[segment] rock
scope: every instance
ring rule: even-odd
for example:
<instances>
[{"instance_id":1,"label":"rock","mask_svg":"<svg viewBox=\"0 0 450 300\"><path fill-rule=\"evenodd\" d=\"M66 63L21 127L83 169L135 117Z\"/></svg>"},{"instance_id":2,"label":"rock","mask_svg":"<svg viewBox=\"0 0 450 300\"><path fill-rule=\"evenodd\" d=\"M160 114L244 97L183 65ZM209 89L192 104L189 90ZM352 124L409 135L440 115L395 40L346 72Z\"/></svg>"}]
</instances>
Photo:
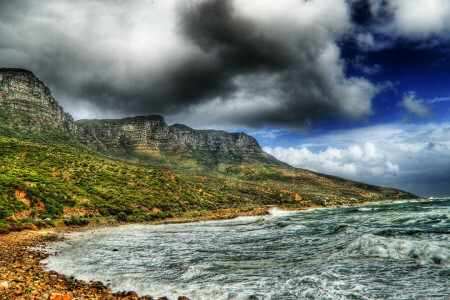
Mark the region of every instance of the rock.
<instances>
[{"instance_id":1,"label":"rock","mask_svg":"<svg viewBox=\"0 0 450 300\"><path fill-rule=\"evenodd\" d=\"M71 296L69 294L65 294L64 296L63 294L63 300L71 300Z\"/></svg>"},{"instance_id":2,"label":"rock","mask_svg":"<svg viewBox=\"0 0 450 300\"><path fill-rule=\"evenodd\" d=\"M210 155L224 157L233 156L233 158L258 154L262 155L263 152L256 139L244 133L228 133L224 131L210 130L196 130L181 124L176 124L168 127L162 116L154 115L118 119L94 120L81 120L76 122L76 129L75 134L78 140L97 151L125 153L166 152L192 158L204 152Z\"/></svg>"},{"instance_id":3,"label":"rock","mask_svg":"<svg viewBox=\"0 0 450 300\"><path fill-rule=\"evenodd\" d=\"M190 300L188 297L184 296L180 296L179 295L178 300Z\"/></svg>"},{"instance_id":4,"label":"rock","mask_svg":"<svg viewBox=\"0 0 450 300\"><path fill-rule=\"evenodd\" d=\"M32 127L35 130L43 129L49 125L62 131L68 133L74 132L75 124L72 117L68 114L64 112L62 108L51 95L50 91L31 71L20 69L4 68L0 68L0 108L7 112L9 118L13 119L14 125L20 125Z\"/></svg>"},{"instance_id":5,"label":"rock","mask_svg":"<svg viewBox=\"0 0 450 300\"><path fill-rule=\"evenodd\" d=\"M63 300L63 295L61 294L53 293L48 296L48 300Z\"/></svg>"},{"instance_id":6,"label":"rock","mask_svg":"<svg viewBox=\"0 0 450 300\"><path fill-rule=\"evenodd\" d=\"M19 69L0 68L0 117L5 124L9 124L11 128L19 127L31 128L35 131L44 131L49 125L74 138L96 151L120 154L124 153L131 154L128 159L135 160L143 159L141 154L151 152L169 153L176 158L182 157L195 158L202 162L202 156L237 159L256 154L267 159L268 155L264 154L256 139L244 133L228 133L224 131L212 130L196 130L181 124L175 124L169 127L163 117L158 115L139 116L120 119L92 120L80 120L75 122L71 116L64 112L62 108L51 95L50 90L30 71Z\"/></svg>"},{"instance_id":7,"label":"rock","mask_svg":"<svg viewBox=\"0 0 450 300\"><path fill-rule=\"evenodd\" d=\"M63 294L53 293L48 296L48 300L71 300L71 296L68 294Z\"/></svg>"},{"instance_id":8,"label":"rock","mask_svg":"<svg viewBox=\"0 0 450 300\"><path fill-rule=\"evenodd\" d=\"M8 288L9 287L9 283L8 281L4 281L0 283L0 290L3 290Z\"/></svg>"},{"instance_id":9,"label":"rock","mask_svg":"<svg viewBox=\"0 0 450 300\"><path fill-rule=\"evenodd\" d=\"M156 300L170 300L166 297L160 297Z\"/></svg>"},{"instance_id":10,"label":"rock","mask_svg":"<svg viewBox=\"0 0 450 300\"><path fill-rule=\"evenodd\" d=\"M133 291L129 291L128 294L129 297L138 298L139 297L137 293Z\"/></svg>"},{"instance_id":11,"label":"rock","mask_svg":"<svg viewBox=\"0 0 450 300\"><path fill-rule=\"evenodd\" d=\"M195 130L185 125L179 124L175 124L170 126L170 130L177 138L181 143L189 149L193 149L198 151L202 151L224 156L230 155L237 156L247 156L253 154L259 154L263 152L257 141L252 137L244 133L230 133L218 130Z\"/></svg>"}]
</instances>

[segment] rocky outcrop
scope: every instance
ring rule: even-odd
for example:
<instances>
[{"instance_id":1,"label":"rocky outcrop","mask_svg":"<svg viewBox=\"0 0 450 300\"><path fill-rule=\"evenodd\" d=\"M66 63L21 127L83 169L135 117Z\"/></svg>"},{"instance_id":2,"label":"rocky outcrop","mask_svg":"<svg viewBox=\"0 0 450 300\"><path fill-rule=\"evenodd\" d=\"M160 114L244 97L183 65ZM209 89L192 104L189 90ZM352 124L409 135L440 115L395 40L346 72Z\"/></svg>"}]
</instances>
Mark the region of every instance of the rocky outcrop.
<instances>
[{"instance_id":1,"label":"rocky outcrop","mask_svg":"<svg viewBox=\"0 0 450 300\"><path fill-rule=\"evenodd\" d=\"M62 108L51 95L50 91L32 72L21 69L0 68L0 107L3 112L2 119L7 119L13 122L15 126L22 127L28 127L28 129L38 130L45 127L51 126L62 130L67 133L73 133L75 129L75 125L72 117L68 114L64 112Z\"/></svg>"},{"instance_id":2,"label":"rocky outcrop","mask_svg":"<svg viewBox=\"0 0 450 300\"><path fill-rule=\"evenodd\" d=\"M185 125L179 124L168 126L162 116L154 115L119 119L93 120L81 120L76 122L76 136L78 140L92 148L99 151L118 152L124 151L143 152L154 151L184 153L185 156L195 150L196 153L207 152L211 154L224 156L225 155L242 156L263 153L257 141L252 137L244 133L228 133L224 131L208 130L195 130Z\"/></svg>"},{"instance_id":3,"label":"rocky outcrop","mask_svg":"<svg viewBox=\"0 0 450 300\"><path fill-rule=\"evenodd\" d=\"M120 119L92 120L81 120L76 122L76 137L83 143L96 150L101 151L117 152L130 150L138 152L155 151L168 150L180 146L175 136L170 131L162 116L151 115L149 116L143 116Z\"/></svg>"},{"instance_id":4,"label":"rocky outcrop","mask_svg":"<svg viewBox=\"0 0 450 300\"><path fill-rule=\"evenodd\" d=\"M190 149L215 153L219 155L234 155L243 156L262 153L262 150L257 141L252 137L242 132L240 133L229 133L224 131L212 130L195 130L185 125L179 124L170 125L170 130L176 137L178 141Z\"/></svg>"},{"instance_id":5,"label":"rocky outcrop","mask_svg":"<svg viewBox=\"0 0 450 300\"><path fill-rule=\"evenodd\" d=\"M184 125L178 124L168 126L162 116L155 115L134 117L119 119L91 120L82 120L74 122L71 116L64 112L62 108L51 95L50 91L32 72L21 69L12 69L0 68L0 116L1 124L14 128L23 128L33 131L46 131L49 127L59 129L96 151L111 153L143 154L154 152L175 157L185 157L201 159L203 154L208 154L208 158L223 157L243 158L250 155L261 154L265 155L258 143L254 138L244 133L228 133L224 131L210 130L196 130Z\"/></svg>"}]
</instances>

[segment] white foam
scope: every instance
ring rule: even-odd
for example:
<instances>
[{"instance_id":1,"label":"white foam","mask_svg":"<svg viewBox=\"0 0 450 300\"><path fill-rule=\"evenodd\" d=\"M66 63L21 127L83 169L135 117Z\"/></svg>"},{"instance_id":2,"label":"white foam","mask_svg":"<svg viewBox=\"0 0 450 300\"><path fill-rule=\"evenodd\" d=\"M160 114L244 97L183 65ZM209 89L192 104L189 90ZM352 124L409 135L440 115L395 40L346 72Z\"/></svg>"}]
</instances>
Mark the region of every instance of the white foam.
<instances>
[{"instance_id":1,"label":"white foam","mask_svg":"<svg viewBox=\"0 0 450 300\"><path fill-rule=\"evenodd\" d=\"M282 210L276 207L271 209L270 208L269 212L272 216L277 217L282 217L297 214L298 212L299 211L291 210Z\"/></svg>"},{"instance_id":2,"label":"white foam","mask_svg":"<svg viewBox=\"0 0 450 300\"><path fill-rule=\"evenodd\" d=\"M375 209L373 208L362 207L358 208L358 211L371 211Z\"/></svg>"},{"instance_id":3,"label":"white foam","mask_svg":"<svg viewBox=\"0 0 450 300\"><path fill-rule=\"evenodd\" d=\"M450 265L450 244L442 242L433 242L414 240L401 239L394 237L383 237L370 234L365 234L351 243L346 250L352 253L356 253L368 256L401 260L414 260L421 264L431 264Z\"/></svg>"}]
</instances>

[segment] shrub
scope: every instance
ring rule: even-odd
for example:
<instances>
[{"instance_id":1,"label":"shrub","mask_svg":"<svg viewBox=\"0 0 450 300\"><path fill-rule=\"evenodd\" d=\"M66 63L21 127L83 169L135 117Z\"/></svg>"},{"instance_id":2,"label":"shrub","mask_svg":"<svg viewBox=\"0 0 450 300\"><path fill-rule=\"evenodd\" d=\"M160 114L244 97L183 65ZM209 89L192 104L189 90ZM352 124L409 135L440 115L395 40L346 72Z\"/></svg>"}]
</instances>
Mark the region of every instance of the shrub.
<instances>
[{"instance_id":1,"label":"shrub","mask_svg":"<svg viewBox=\"0 0 450 300\"><path fill-rule=\"evenodd\" d=\"M88 220L76 217L72 217L72 218L68 220L64 220L64 224L68 226L75 225L79 226L83 225L87 225L89 222Z\"/></svg>"},{"instance_id":2,"label":"shrub","mask_svg":"<svg viewBox=\"0 0 450 300\"><path fill-rule=\"evenodd\" d=\"M116 217L117 220L122 222L126 222L127 220L127 215L123 212L121 212L117 214Z\"/></svg>"}]
</instances>

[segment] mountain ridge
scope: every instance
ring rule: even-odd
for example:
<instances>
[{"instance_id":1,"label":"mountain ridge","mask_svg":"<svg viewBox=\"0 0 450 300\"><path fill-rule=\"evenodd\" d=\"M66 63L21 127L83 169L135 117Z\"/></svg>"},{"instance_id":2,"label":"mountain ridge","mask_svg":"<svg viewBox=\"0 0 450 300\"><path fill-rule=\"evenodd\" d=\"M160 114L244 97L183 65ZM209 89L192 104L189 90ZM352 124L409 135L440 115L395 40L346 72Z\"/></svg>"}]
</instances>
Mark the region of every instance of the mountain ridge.
<instances>
[{"instance_id":1,"label":"mountain ridge","mask_svg":"<svg viewBox=\"0 0 450 300\"><path fill-rule=\"evenodd\" d=\"M28 70L2 68L0 74L0 231L4 221L27 220L49 217L111 216L134 221L162 219L170 216L209 210L232 209L246 210L269 205L278 205L292 208L323 207L333 205L348 205L387 199L409 199L417 196L398 189L381 187L292 167L265 153L254 138L244 133L229 133L219 130L196 130L181 124L168 125L162 116L156 115L130 117L121 119L85 120L74 121L62 108L52 96L49 89Z\"/></svg>"},{"instance_id":2,"label":"mountain ridge","mask_svg":"<svg viewBox=\"0 0 450 300\"><path fill-rule=\"evenodd\" d=\"M196 130L186 125L177 123L169 126L161 115L134 116L117 119L87 119L74 121L71 115L65 112L55 99L51 95L50 90L31 71L15 68L0 68L0 104L10 117L14 127L28 127L38 131L43 127L43 131L49 130L49 125L74 137L79 141L90 148L101 153L118 157L125 155L138 161L165 164L171 164L162 158L152 159L157 153L161 153L163 158L168 153L179 158L194 159L199 160L199 156L212 153L220 159L232 158L241 160L248 156L261 156L262 159L269 160L276 164L284 164L263 151L256 139L242 132L231 133L220 130ZM39 115L42 120L38 121L32 115ZM176 165L172 160L171 165Z\"/></svg>"}]
</instances>

